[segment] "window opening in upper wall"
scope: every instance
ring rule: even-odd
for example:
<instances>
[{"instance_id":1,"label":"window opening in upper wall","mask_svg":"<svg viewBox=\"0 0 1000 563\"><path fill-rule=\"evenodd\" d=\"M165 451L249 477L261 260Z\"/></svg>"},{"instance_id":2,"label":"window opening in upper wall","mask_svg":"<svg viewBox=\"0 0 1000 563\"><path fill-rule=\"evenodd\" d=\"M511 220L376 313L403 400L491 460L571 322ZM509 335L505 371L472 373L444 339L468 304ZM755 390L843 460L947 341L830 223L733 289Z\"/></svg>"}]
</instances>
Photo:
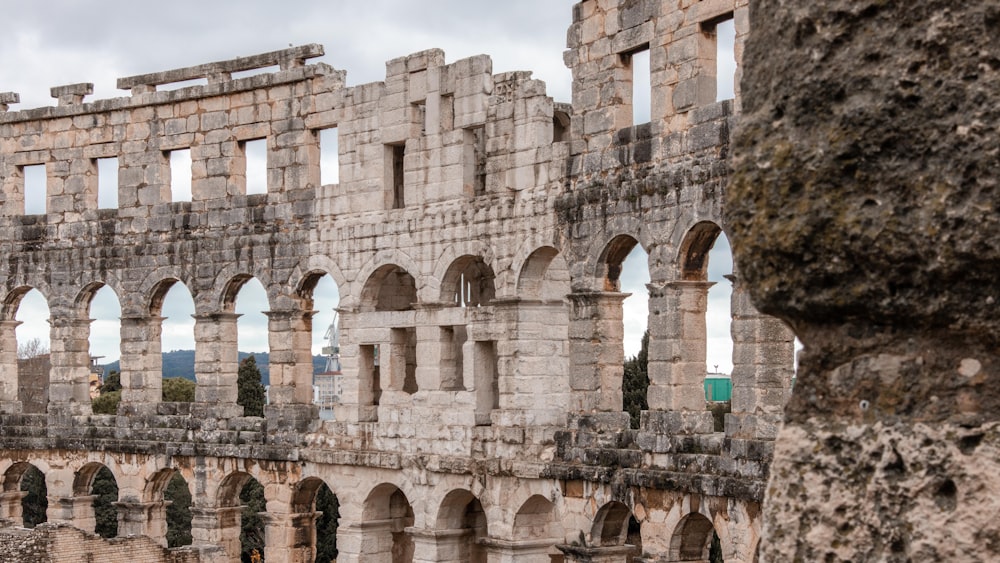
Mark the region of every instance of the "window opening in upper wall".
<instances>
[{"instance_id":1,"label":"window opening in upper wall","mask_svg":"<svg viewBox=\"0 0 1000 563\"><path fill-rule=\"evenodd\" d=\"M96 159L96 164L98 179L98 207L101 209L114 209L118 208L118 183L119 161L117 157Z\"/></svg>"},{"instance_id":2,"label":"window opening in upper wall","mask_svg":"<svg viewBox=\"0 0 1000 563\"><path fill-rule=\"evenodd\" d=\"M339 133L337 127L322 129L318 131L318 139L320 151L320 179L321 185L339 184Z\"/></svg>"},{"instance_id":3,"label":"window opening in upper wall","mask_svg":"<svg viewBox=\"0 0 1000 563\"><path fill-rule=\"evenodd\" d=\"M636 125L651 122L651 114L652 92L650 60L650 52L649 47L630 53L627 57L632 76L632 124Z\"/></svg>"},{"instance_id":4,"label":"window opening in upper wall","mask_svg":"<svg viewBox=\"0 0 1000 563\"><path fill-rule=\"evenodd\" d=\"M168 151L170 170L170 180L171 202L192 202L192 162L190 149Z\"/></svg>"},{"instance_id":5,"label":"window opening in upper wall","mask_svg":"<svg viewBox=\"0 0 1000 563\"><path fill-rule=\"evenodd\" d=\"M735 78L737 67L735 55L735 27L733 17L718 22L715 27L716 43L716 102L735 98Z\"/></svg>"},{"instance_id":6,"label":"window opening in upper wall","mask_svg":"<svg viewBox=\"0 0 1000 563\"><path fill-rule=\"evenodd\" d=\"M398 209L405 207L404 161L405 157L405 144L386 145L386 157L387 161L386 172L386 185L392 187L392 193L391 208Z\"/></svg>"},{"instance_id":7,"label":"window opening in upper wall","mask_svg":"<svg viewBox=\"0 0 1000 563\"><path fill-rule=\"evenodd\" d=\"M23 166L21 170L24 181L24 213L28 215L46 214L47 210L47 185L46 168L44 164L36 165Z\"/></svg>"},{"instance_id":8,"label":"window opening in upper wall","mask_svg":"<svg viewBox=\"0 0 1000 563\"><path fill-rule=\"evenodd\" d=\"M240 143L245 161L246 195L258 194L264 194L268 192L267 185L267 139L255 139L244 141Z\"/></svg>"},{"instance_id":9,"label":"window opening in upper wall","mask_svg":"<svg viewBox=\"0 0 1000 563\"><path fill-rule=\"evenodd\" d=\"M481 126L465 130L463 162L465 191L475 196L485 195L486 191L486 144L485 127Z\"/></svg>"}]
</instances>

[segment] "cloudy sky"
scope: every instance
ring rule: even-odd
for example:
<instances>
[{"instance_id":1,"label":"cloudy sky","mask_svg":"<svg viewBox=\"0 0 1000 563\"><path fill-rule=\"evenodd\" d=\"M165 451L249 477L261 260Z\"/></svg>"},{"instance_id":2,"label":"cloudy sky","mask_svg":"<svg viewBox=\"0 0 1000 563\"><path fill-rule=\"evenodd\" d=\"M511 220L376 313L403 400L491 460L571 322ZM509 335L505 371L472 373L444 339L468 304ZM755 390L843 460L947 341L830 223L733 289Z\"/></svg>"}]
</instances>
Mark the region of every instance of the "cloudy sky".
<instances>
[{"instance_id":1,"label":"cloudy sky","mask_svg":"<svg viewBox=\"0 0 1000 563\"><path fill-rule=\"evenodd\" d=\"M558 101L570 102L571 77L562 60L574 0L509 0L499 3L476 0L447 0L287 1L279 4L261 0L200 2L176 0L166 9L156 3L116 0L93 1L55 0L44 2L11 2L4 4L5 33L0 35L0 92L17 91L22 99L12 110L55 104L48 93L51 86L92 81L95 92L88 100L128 95L115 88L117 78L254 54L309 43L324 44L326 55L318 60L346 71L349 85L384 79L385 60L433 47L443 48L449 61L483 53L492 55L494 72L528 70L548 84L548 92ZM641 249L623 271L623 290L635 294L626 303L626 355L636 354L646 318L645 288L648 278ZM261 287L249 283L238 298L240 350L266 351L266 320L260 312L268 308ZM105 288L95 299L92 309L92 353L113 361L118 358L118 304L113 292ZM163 350L193 348L190 295L178 283L166 300ZM713 292L709 318L709 368L718 363L720 371L729 371L728 282L722 281ZM43 299L34 292L25 300L17 317L26 322L18 330L19 341L35 337L48 340L47 311ZM317 351L337 300L335 285L327 279L317 292L314 347ZM714 275L729 272L728 256L709 260ZM728 66L719 74L733 76Z\"/></svg>"}]
</instances>

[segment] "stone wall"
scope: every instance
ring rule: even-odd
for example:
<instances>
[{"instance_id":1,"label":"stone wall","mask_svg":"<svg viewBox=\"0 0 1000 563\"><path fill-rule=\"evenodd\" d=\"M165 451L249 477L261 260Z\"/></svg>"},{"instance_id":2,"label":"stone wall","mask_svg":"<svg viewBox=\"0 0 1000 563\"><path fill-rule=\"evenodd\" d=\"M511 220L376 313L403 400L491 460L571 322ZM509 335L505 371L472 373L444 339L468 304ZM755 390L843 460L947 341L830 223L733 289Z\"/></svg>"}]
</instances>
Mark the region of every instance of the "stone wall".
<instances>
[{"instance_id":1,"label":"stone wall","mask_svg":"<svg viewBox=\"0 0 1000 563\"><path fill-rule=\"evenodd\" d=\"M635 552L649 561L704 560L714 531L728 561L751 561L758 546L760 511L776 429L792 377L792 333L779 321L759 314L749 302L738 271L733 279L734 399L724 432L716 432L704 401L706 254L727 226L721 214L730 134L741 100L715 101L715 25L733 16L738 58L747 32L746 1L658 2L587 0L574 5L565 58L575 77L573 104L556 104L528 71L495 73L487 55L447 63L443 51L431 50L388 61L384 82L348 86L343 72L306 61L323 53L316 45L118 80L132 95L84 104L87 84L54 88L60 106L0 113L0 226L7 235L0 240L0 419L8 516L26 463L43 470L50 495L49 520L93 530L90 486L98 468L108 466L118 481L120 532L164 541L163 490L173 473L182 474L194 493L194 541L205 559L231 561L238 552L238 491L252 477L265 486L268 560L311 561L315 492L325 482L340 498L339 561L458 561L483 555L491 561L623 560ZM634 431L622 406L622 261L638 243L650 254L650 407ZM236 294L251 277L262 282L268 297L271 386L264 418L244 417L236 401ZM103 285L113 288L122 305L122 403L116 416L93 416L87 396L89 302ZM49 300L52 328L50 394L46 414L25 413L16 393L15 312L22 296L33 287ZM161 403L161 303L169 287L184 283L195 301L197 400L190 404ZM333 421L320 421L311 400L312 288L328 273L338 285L343 392ZM650 123L631 123L631 62L635 51L650 50L653 101ZM46 165L47 213L25 216L23 167ZM267 194L247 194L245 143L267 141ZM118 208L98 210L96 158L118 157ZM192 201L172 201L169 152L191 149ZM337 128L339 183L321 184L321 132ZM236 80L231 73L270 65L281 70ZM208 83L172 91L158 87L194 77Z\"/></svg>"}]
</instances>

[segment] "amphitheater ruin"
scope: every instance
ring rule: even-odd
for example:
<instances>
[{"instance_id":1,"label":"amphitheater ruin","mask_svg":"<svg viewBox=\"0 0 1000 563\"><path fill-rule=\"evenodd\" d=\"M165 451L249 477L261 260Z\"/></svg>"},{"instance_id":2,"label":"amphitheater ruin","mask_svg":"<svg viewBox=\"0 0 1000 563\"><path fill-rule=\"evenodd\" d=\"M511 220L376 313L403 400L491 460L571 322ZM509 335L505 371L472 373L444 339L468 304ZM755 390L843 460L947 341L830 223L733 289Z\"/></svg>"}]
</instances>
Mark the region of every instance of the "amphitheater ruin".
<instances>
[{"instance_id":1,"label":"amphitheater ruin","mask_svg":"<svg viewBox=\"0 0 1000 563\"><path fill-rule=\"evenodd\" d=\"M324 53L315 45L117 80L127 97L85 102L92 84L53 87L59 106L13 111L16 93L0 93L0 268L2 315L0 322L0 518L20 524L23 475L30 464L45 474L49 523L76 527L48 528L47 550L77 561L87 552L112 561L239 561L240 489L251 477L264 486L267 561L312 562L315 555L315 492L325 483L339 498L338 562L706 561L715 534L727 563L755 562L761 533L761 509L773 446L793 376L793 334L782 322L756 312L736 271L732 283L733 394L724 432L716 432L704 399L707 253L726 227L722 211L730 133L741 99L716 101L716 26L733 20L738 61L748 32L747 0L684 1L584 0L573 7L565 61L573 75L573 104L556 103L529 71L495 72L487 55L449 62L439 49L388 60L382 82L347 86L344 72L310 60ZM622 406L623 349L621 263L637 244L649 254L649 407L634 430ZM264 417L245 417L236 402L237 354L235 296L250 278L262 282L269 300L270 390ZM195 300L197 400L183 404L161 402L161 306L167 290L182 282ZM121 299L121 401L117 415L92 415L88 384L91 298L106 285ZM320 420L312 400L313 288L323 275L333 276L340 294L342 389L333 420ZM51 367L46 412L26 413L19 396L15 311L29 289L41 291L51 310ZM166 550L164 488L175 471L184 476L193 493L192 547ZM118 540L94 538L93 479L99 469L109 468L119 486ZM632 59L645 51L650 59L651 121L633 124ZM248 195L245 145L267 140L267 191ZM173 201L170 153L191 150L192 201ZM118 159L117 208L99 209L97 160ZM45 166L45 213L25 214L25 168ZM321 132L336 129L340 181L321 184ZM275 71L235 79L232 74L276 65ZM171 90L165 86L194 78L207 83Z\"/></svg>"}]
</instances>

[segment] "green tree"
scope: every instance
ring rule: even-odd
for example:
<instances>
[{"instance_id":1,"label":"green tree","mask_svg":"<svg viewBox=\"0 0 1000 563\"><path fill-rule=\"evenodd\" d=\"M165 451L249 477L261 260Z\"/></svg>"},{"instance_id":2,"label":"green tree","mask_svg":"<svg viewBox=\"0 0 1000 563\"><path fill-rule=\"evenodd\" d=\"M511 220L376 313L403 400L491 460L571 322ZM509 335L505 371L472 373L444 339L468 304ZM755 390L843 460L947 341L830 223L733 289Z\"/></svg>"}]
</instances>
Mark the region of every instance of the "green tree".
<instances>
[{"instance_id":1,"label":"green tree","mask_svg":"<svg viewBox=\"0 0 1000 563\"><path fill-rule=\"evenodd\" d=\"M92 486L92 494L97 495L93 505L96 522L95 533L105 538L112 538L117 536L118 530L118 512L113 503L118 501L119 492L117 484L113 474L107 467L102 467L95 476Z\"/></svg>"},{"instance_id":2,"label":"green tree","mask_svg":"<svg viewBox=\"0 0 1000 563\"><path fill-rule=\"evenodd\" d=\"M41 471L32 465L23 474L20 485L20 490L28 493L22 500L22 514L24 527L33 528L37 525L47 521L46 511L48 506L47 495L47 487L45 483L45 478Z\"/></svg>"},{"instance_id":3,"label":"green tree","mask_svg":"<svg viewBox=\"0 0 1000 563\"><path fill-rule=\"evenodd\" d=\"M337 558L338 553L336 541L336 536L339 518L339 500L325 484L318 489L315 504L315 511L321 513L316 522L316 554L315 563L329 563Z\"/></svg>"},{"instance_id":4,"label":"green tree","mask_svg":"<svg viewBox=\"0 0 1000 563\"><path fill-rule=\"evenodd\" d=\"M166 402L194 402L196 383L185 378L179 377L173 377L162 379L162 400Z\"/></svg>"},{"instance_id":5,"label":"green tree","mask_svg":"<svg viewBox=\"0 0 1000 563\"><path fill-rule=\"evenodd\" d=\"M115 415L121 398L121 391L113 391L109 392L102 392L102 394L92 400L92 410L94 414L106 414Z\"/></svg>"},{"instance_id":6,"label":"green tree","mask_svg":"<svg viewBox=\"0 0 1000 563\"><path fill-rule=\"evenodd\" d=\"M631 426L635 429L639 428L641 410L648 410L647 393L649 384L648 369L648 351L649 333L647 329L642 338L641 347L638 355L626 360L624 366L624 374L622 386L623 394L623 410L629 413Z\"/></svg>"},{"instance_id":7,"label":"green tree","mask_svg":"<svg viewBox=\"0 0 1000 563\"><path fill-rule=\"evenodd\" d=\"M241 362L239 366L237 383L238 391L237 403L244 407L244 416L263 416L263 410L265 399L264 387L261 382L261 375L254 356L250 355Z\"/></svg>"},{"instance_id":8,"label":"green tree","mask_svg":"<svg viewBox=\"0 0 1000 563\"><path fill-rule=\"evenodd\" d=\"M722 553L721 542L718 534L713 531L713 536L709 553L709 563L724 563L724 561Z\"/></svg>"},{"instance_id":9,"label":"green tree","mask_svg":"<svg viewBox=\"0 0 1000 563\"><path fill-rule=\"evenodd\" d=\"M240 500L244 507L241 516L241 532L240 536L241 546L241 563L251 563L251 553L256 549L260 554L264 554L264 522L259 513L266 511L266 504L263 487L258 481L252 479L241 489Z\"/></svg>"},{"instance_id":10,"label":"green tree","mask_svg":"<svg viewBox=\"0 0 1000 563\"><path fill-rule=\"evenodd\" d=\"M120 373L115 370L110 370L104 379L104 383L100 386L99 390L101 394L117 391L121 391L122 387L120 380Z\"/></svg>"},{"instance_id":11,"label":"green tree","mask_svg":"<svg viewBox=\"0 0 1000 563\"><path fill-rule=\"evenodd\" d=\"M164 499L172 503L166 507L167 535L168 547L173 548L192 544L193 539L191 534L192 516L190 509L192 498L187 482L179 472L175 472L170 480L164 493Z\"/></svg>"}]
</instances>

